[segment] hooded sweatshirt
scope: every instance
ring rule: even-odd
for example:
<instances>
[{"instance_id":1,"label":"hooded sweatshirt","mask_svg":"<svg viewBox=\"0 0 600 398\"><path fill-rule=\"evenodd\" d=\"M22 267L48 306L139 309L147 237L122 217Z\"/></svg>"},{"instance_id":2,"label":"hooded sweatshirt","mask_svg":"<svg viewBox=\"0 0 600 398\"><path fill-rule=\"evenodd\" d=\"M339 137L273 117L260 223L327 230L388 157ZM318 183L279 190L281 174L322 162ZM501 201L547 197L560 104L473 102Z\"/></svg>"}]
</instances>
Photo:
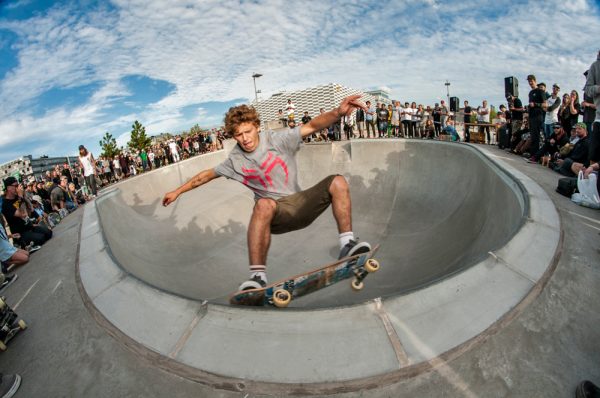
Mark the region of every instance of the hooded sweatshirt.
<instances>
[{"instance_id":1,"label":"hooded sweatshirt","mask_svg":"<svg viewBox=\"0 0 600 398\"><path fill-rule=\"evenodd\" d=\"M595 122L600 122L600 52L596 61L590 66L586 82L584 89L585 94L592 98L596 107L596 111Z\"/></svg>"}]
</instances>

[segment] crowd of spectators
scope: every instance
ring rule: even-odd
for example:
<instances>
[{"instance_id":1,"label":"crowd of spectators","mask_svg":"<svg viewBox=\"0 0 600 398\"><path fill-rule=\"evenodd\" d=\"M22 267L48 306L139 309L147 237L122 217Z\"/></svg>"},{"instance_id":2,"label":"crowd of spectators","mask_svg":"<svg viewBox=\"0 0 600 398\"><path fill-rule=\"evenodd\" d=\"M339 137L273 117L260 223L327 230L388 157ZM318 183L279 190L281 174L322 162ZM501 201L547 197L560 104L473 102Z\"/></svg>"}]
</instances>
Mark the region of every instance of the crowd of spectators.
<instances>
[{"instance_id":1,"label":"crowd of spectators","mask_svg":"<svg viewBox=\"0 0 600 398\"><path fill-rule=\"evenodd\" d=\"M507 121L500 126L500 146L510 153L523 156L528 162L548 167L563 176L575 179L581 172L586 179L591 174L599 171L600 147L600 51L598 58L584 74L586 81L583 91L583 101L580 100L579 92L574 89L560 96L560 86L556 83L552 85L551 93L547 91L546 83L538 83L535 75L528 75L527 80L530 88L526 107L521 99L512 96L508 98L509 108L502 117Z\"/></svg>"},{"instance_id":2,"label":"crowd of spectators","mask_svg":"<svg viewBox=\"0 0 600 398\"><path fill-rule=\"evenodd\" d=\"M36 251L52 237L52 230L61 220L97 195L98 189L127 178L195 156L222 148L223 134L221 130L214 130L193 134L176 136L154 141L151 145L138 151L123 152L113 157L100 156L96 159L82 144L79 148L79 161L75 164L56 165L54 169L45 171L42 176L21 181L11 176L2 181L3 194L0 198L0 244L4 245L4 249L1 253L2 271L0 275L0 290L13 281L15 276L9 273L11 266L27 263L29 254Z\"/></svg>"},{"instance_id":3,"label":"crowd of spectators","mask_svg":"<svg viewBox=\"0 0 600 398\"><path fill-rule=\"evenodd\" d=\"M456 129L457 119L456 121L457 112L451 112L445 101L441 100L433 106L406 102L395 101L391 104L377 103L373 105L370 101L366 101L367 110L358 109L355 114L343 117L341 121L305 139L306 142L324 142L368 138L410 138L435 139L453 141L462 141ZM472 111L465 100L464 122L471 123L477 120L481 123L489 123L491 109L484 100L481 106ZM294 107L292 102L288 99L288 111L286 115L281 108L277 115L282 127L294 128L297 124L294 113ZM312 118L305 110L299 124L309 123ZM468 133L463 141L469 142ZM488 131L488 142L490 142L489 129ZM322 107L320 113L325 112Z\"/></svg>"},{"instance_id":4,"label":"crowd of spectators","mask_svg":"<svg viewBox=\"0 0 600 398\"><path fill-rule=\"evenodd\" d=\"M537 81L536 75L527 75L527 81L530 88L525 105L518 96L507 95L507 105L501 104L492 121L492 110L485 99L480 106L473 109L466 100L462 110L463 120L457 121L458 112L451 112L444 100L432 105L395 101L391 104L366 102L366 110L358 109L355 114L343 117L340 122L305 139L309 142L332 141L368 138L415 138L470 142L470 126L475 125L482 141L488 144L494 143L508 152L522 156L531 163L540 163L567 177L574 178L582 171L585 178L599 170L600 150L600 89L600 52L598 58L584 74L586 79L582 102L578 90L572 89L560 98L560 86L554 82L549 93L545 83ZM295 128L294 104L288 99L287 114L280 110L278 116L283 127ZM302 124L310 122L311 118L308 112L304 112L301 120ZM462 138L455 127L462 123L463 133ZM490 127L494 127L496 136L493 140Z\"/></svg>"}]
</instances>

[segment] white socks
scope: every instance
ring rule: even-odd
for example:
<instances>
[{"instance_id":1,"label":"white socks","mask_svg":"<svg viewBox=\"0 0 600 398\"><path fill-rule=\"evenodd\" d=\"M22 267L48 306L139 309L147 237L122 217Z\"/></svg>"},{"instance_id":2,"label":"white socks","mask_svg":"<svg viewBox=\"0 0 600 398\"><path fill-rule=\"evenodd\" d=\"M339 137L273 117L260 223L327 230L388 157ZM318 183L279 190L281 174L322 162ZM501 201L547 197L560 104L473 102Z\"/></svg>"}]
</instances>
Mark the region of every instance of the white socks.
<instances>
[{"instance_id":1,"label":"white socks","mask_svg":"<svg viewBox=\"0 0 600 398\"><path fill-rule=\"evenodd\" d=\"M259 276L266 284L267 282L266 269L266 265L251 265L250 268L250 278L252 278L255 276Z\"/></svg>"},{"instance_id":2,"label":"white socks","mask_svg":"<svg viewBox=\"0 0 600 398\"><path fill-rule=\"evenodd\" d=\"M343 249L347 243L354 239L354 235L352 231L348 231L350 232L347 232L339 234L340 248L341 249Z\"/></svg>"}]
</instances>

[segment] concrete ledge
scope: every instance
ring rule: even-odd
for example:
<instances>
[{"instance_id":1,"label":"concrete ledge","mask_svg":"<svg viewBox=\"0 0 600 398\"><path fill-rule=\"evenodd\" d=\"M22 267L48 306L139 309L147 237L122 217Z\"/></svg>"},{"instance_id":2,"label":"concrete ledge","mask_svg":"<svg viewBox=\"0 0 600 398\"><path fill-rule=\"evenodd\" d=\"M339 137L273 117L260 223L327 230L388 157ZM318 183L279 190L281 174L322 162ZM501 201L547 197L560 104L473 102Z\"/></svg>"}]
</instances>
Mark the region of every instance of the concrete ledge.
<instances>
[{"instance_id":1,"label":"concrete ledge","mask_svg":"<svg viewBox=\"0 0 600 398\"><path fill-rule=\"evenodd\" d=\"M529 219L505 246L493 252L475 266L421 290L403 296L371 301L358 305L327 310L283 310L234 308L186 299L165 293L146 284L126 273L112 259L101 232L95 206L86 206L80 237L78 281L89 309L107 330L127 347L154 359L156 365L175 373L219 388L265 394L288 393L326 393L350 391L384 385L429 369L465 351L511 319L541 291L556 263L561 243L560 220L551 200L537 184L499 159L491 159L521 184L529 195Z\"/></svg>"}]
</instances>

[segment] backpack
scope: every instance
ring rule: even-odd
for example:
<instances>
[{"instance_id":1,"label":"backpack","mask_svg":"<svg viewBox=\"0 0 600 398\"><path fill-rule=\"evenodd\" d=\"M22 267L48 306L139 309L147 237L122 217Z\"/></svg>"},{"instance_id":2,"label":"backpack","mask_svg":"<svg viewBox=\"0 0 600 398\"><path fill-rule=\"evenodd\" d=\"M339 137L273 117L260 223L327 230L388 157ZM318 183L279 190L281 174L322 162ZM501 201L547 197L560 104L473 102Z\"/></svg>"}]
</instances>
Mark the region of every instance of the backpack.
<instances>
[{"instance_id":1,"label":"backpack","mask_svg":"<svg viewBox=\"0 0 600 398\"><path fill-rule=\"evenodd\" d=\"M560 194L569 198L576 192L578 179L570 177L567 177L558 179L558 185L555 191Z\"/></svg>"}]
</instances>

